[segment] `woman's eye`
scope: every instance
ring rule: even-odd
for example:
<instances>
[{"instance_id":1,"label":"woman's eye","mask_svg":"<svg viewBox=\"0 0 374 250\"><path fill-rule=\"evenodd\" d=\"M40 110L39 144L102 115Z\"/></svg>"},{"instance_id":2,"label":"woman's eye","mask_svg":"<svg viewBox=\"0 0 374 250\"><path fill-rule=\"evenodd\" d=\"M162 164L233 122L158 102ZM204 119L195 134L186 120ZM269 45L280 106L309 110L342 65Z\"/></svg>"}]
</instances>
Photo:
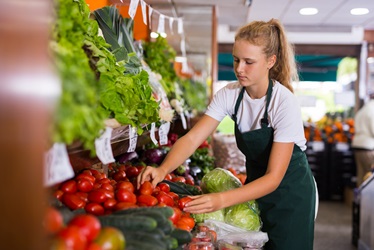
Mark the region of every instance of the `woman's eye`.
<instances>
[{"instance_id":1,"label":"woman's eye","mask_svg":"<svg viewBox=\"0 0 374 250\"><path fill-rule=\"evenodd\" d=\"M246 61L246 64L252 64L252 62L248 61Z\"/></svg>"}]
</instances>

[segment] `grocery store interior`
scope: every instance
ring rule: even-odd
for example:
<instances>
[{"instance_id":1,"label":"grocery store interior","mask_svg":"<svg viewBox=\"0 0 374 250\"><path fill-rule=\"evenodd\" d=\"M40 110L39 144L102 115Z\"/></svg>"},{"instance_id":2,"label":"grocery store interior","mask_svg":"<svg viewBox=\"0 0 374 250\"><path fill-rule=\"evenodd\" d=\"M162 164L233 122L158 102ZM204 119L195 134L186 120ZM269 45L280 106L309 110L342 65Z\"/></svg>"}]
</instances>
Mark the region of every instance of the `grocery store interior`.
<instances>
[{"instance_id":1,"label":"grocery store interior","mask_svg":"<svg viewBox=\"0 0 374 250\"><path fill-rule=\"evenodd\" d=\"M315 223L314 250L374 250L374 160L372 147L356 149L352 144L359 126L356 116L374 95L374 0L283 0L70 0L0 1L0 160L1 164L0 185L0 250L39 250L196 249L264 249L266 233L261 231L258 209L251 203L247 209L258 220L241 225L227 209L215 217L200 217L183 212L183 197L210 192L203 178L221 168L241 187L246 179L245 157L236 146L233 121L226 116L214 133L182 164L155 187L143 185L137 190L137 177L147 166L158 167L177 139L186 134L201 118L214 94L229 83L235 81L232 52L236 30L254 20L268 21L273 18L280 20L294 49L299 81L293 83L294 94L299 102L307 144L306 155L318 188L318 211ZM253 232L239 243L227 236L219 224L204 223L210 218L229 224L241 233ZM360 180L357 174L357 151L371 153L364 164L371 166ZM129 223L120 223L120 216Z\"/></svg>"}]
</instances>

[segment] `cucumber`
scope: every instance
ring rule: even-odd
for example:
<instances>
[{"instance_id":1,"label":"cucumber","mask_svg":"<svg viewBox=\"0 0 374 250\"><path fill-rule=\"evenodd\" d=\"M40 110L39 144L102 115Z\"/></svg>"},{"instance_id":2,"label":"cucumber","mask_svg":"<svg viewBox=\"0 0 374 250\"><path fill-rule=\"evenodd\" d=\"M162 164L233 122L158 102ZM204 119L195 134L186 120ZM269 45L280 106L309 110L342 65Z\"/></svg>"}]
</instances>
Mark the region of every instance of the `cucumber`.
<instances>
[{"instance_id":1,"label":"cucumber","mask_svg":"<svg viewBox=\"0 0 374 250\"><path fill-rule=\"evenodd\" d=\"M170 234L171 232L174 228L173 223L167 217L163 216L163 214L157 211L150 211L146 212L142 212L136 214L138 215L145 216L152 218L157 221L157 228L161 229L165 234Z\"/></svg>"},{"instance_id":2,"label":"cucumber","mask_svg":"<svg viewBox=\"0 0 374 250\"><path fill-rule=\"evenodd\" d=\"M201 190L195 186L181 182L174 182L166 180L161 181L167 183L170 187L170 191L176 193L180 196L186 196L191 195L191 196L195 195L199 195L202 194Z\"/></svg>"},{"instance_id":3,"label":"cucumber","mask_svg":"<svg viewBox=\"0 0 374 250\"><path fill-rule=\"evenodd\" d=\"M146 242L141 240L133 240L131 239L127 240L126 238L126 250L166 250L166 249L160 246L155 245L151 243Z\"/></svg>"},{"instance_id":4,"label":"cucumber","mask_svg":"<svg viewBox=\"0 0 374 250\"><path fill-rule=\"evenodd\" d=\"M169 235L168 234L165 238L165 242L167 245L167 249L174 249L178 248L179 244L177 239L172 237Z\"/></svg>"},{"instance_id":5,"label":"cucumber","mask_svg":"<svg viewBox=\"0 0 374 250\"><path fill-rule=\"evenodd\" d=\"M132 208L116 211L112 214L136 214L146 212L152 211L150 212L156 211L160 213L165 217L168 218L172 216L174 212L172 208L170 207L141 207L137 208Z\"/></svg>"},{"instance_id":6,"label":"cucumber","mask_svg":"<svg viewBox=\"0 0 374 250\"><path fill-rule=\"evenodd\" d=\"M157 221L154 219L148 216L134 215L105 215L103 216L99 216L98 219L99 219L102 226L102 227L107 226L112 226L117 228L123 231L136 230L151 231L157 228Z\"/></svg>"},{"instance_id":7,"label":"cucumber","mask_svg":"<svg viewBox=\"0 0 374 250\"><path fill-rule=\"evenodd\" d=\"M179 247L180 246L187 243L191 242L192 238L192 234L189 232L188 231L176 228L170 233L170 236L176 239L177 239L178 243Z\"/></svg>"},{"instance_id":8,"label":"cucumber","mask_svg":"<svg viewBox=\"0 0 374 250\"><path fill-rule=\"evenodd\" d=\"M165 235L161 236L156 234L154 231L150 232L138 231L131 231L133 232L128 232L124 233L125 238L131 240L131 241L135 241L146 242L155 246L158 246L162 248L163 249L169 249L168 246L169 242L166 239Z\"/></svg>"}]
</instances>

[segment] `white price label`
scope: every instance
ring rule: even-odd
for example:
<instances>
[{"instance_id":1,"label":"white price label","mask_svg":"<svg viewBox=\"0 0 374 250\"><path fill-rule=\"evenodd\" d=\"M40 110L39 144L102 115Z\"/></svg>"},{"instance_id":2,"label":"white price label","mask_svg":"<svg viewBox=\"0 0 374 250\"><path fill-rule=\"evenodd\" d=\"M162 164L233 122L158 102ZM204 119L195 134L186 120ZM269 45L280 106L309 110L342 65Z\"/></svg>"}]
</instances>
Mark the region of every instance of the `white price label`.
<instances>
[{"instance_id":1,"label":"white price label","mask_svg":"<svg viewBox=\"0 0 374 250\"><path fill-rule=\"evenodd\" d=\"M160 13L158 24L157 34L158 33L160 34L165 33L165 16L161 14Z\"/></svg>"},{"instance_id":2,"label":"white price label","mask_svg":"<svg viewBox=\"0 0 374 250\"><path fill-rule=\"evenodd\" d=\"M183 21L180 17L178 20L178 34L182 34L183 32Z\"/></svg>"},{"instance_id":3,"label":"white price label","mask_svg":"<svg viewBox=\"0 0 374 250\"><path fill-rule=\"evenodd\" d=\"M154 122L150 124L152 125L151 126L150 137L152 141L155 145L158 145L158 142L155 136L155 130L156 126Z\"/></svg>"},{"instance_id":4,"label":"white price label","mask_svg":"<svg viewBox=\"0 0 374 250\"><path fill-rule=\"evenodd\" d=\"M112 128L108 127L107 127L103 134L98 138L95 141L95 147L97 156L99 159L103 164L107 164L111 163L115 161L112 150L111 143Z\"/></svg>"},{"instance_id":5,"label":"white price label","mask_svg":"<svg viewBox=\"0 0 374 250\"><path fill-rule=\"evenodd\" d=\"M147 7L146 3L142 0L141 0L141 4L142 14L144 24L147 25L147 16L146 7Z\"/></svg>"},{"instance_id":6,"label":"white price label","mask_svg":"<svg viewBox=\"0 0 374 250\"><path fill-rule=\"evenodd\" d=\"M159 131L159 139L160 145L164 145L168 143L168 133L170 129L170 123L168 122L166 123L164 123L160 126Z\"/></svg>"},{"instance_id":7,"label":"white price label","mask_svg":"<svg viewBox=\"0 0 374 250\"><path fill-rule=\"evenodd\" d=\"M134 17L136 13L137 8L139 1L140 0L131 0L130 3L129 9L128 13L132 20L133 18L134 20Z\"/></svg>"},{"instance_id":8,"label":"white price label","mask_svg":"<svg viewBox=\"0 0 374 250\"><path fill-rule=\"evenodd\" d=\"M173 26L174 18L170 17L169 20L169 28L171 32L172 35L173 33Z\"/></svg>"},{"instance_id":9,"label":"white price label","mask_svg":"<svg viewBox=\"0 0 374 250\"><path fill-rule=\"evenodd\" d=\"M135 127L129 126L129 147L127 151L128 152L134 152L136 148L138 135L137 134L137 129Z\"/></svg>"},{"instance_id":10,"label":"white price label","mask_svg":"<svg viewBox=\"0 0 374 250\"><path fill-rule=\"evenodd\" d=\"M340 143L336 143L336 150L338 151L345 152L343 151L348 151L349 149L349 145L348 143L344 143L338 142Z\"/></svg>"},{"instance_id":11,"label":"white price label","mask_svg":"<svg viewBox=\"0 0 374 250\"><path fill-rule=\"evenodd\" d=\"M51 186L69 179L74 177L74 171L70 163L70 162L65 144L59 143L55 143L50 150L46 152L45 157L45 167L44 184L47 186Z\"/></svg>"},{"instance_id":12,"label":"white price label","mask_svg":"<svg viewBox=\"0 0 374 250\"><path fill-rule=\"evenodd\" d=\"M149 26L151 26L151 24L152 18L151 20L152 16L153 8L152 9L149 5L148 9L149 21Z\"/></svg>"},{"instance_id":13,"label":"white price label","mask_svg":"<svg viewBox=\"0 0 374 250\"><path fill-rule=\"evenodd\" d=\"M181 112L180 116L181 118L182 126L186 131L187 127L187 124L185 116L183 112Z\"/></svg>"}]
</instances>

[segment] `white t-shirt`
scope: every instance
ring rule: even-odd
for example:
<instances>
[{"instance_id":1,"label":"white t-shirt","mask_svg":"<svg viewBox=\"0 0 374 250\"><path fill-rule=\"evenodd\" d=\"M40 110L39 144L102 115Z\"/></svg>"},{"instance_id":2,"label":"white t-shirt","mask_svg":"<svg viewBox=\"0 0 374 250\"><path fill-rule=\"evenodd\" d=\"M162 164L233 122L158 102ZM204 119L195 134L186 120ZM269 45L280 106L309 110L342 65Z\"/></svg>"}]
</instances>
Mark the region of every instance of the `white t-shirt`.
<instances>
[{"instance_id":1,"label":"white t-shirt","mask_svg":"<svg viewBox=\"0 0 374 250\"><path fill-rule=\"evenodd\" d=\"M303 152L306 148L306 142L300 108L298 101L295 95L279 82L275 81L273 87L272 94L268 109L268 118L269 124L274 130L274 142L294 142ZM237 113L237 119L238 127L241 132L246 132L261 128L260 121L264 116L266 100L266 95L259 99L253 99L245 92ZM229 83L229 84L217 92L214 96L205 114L221 122L226 115L232 117L235 111L235 105L242 87L238 82Z\"/></svg>"}]
</instances>

